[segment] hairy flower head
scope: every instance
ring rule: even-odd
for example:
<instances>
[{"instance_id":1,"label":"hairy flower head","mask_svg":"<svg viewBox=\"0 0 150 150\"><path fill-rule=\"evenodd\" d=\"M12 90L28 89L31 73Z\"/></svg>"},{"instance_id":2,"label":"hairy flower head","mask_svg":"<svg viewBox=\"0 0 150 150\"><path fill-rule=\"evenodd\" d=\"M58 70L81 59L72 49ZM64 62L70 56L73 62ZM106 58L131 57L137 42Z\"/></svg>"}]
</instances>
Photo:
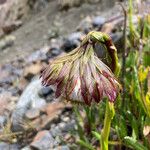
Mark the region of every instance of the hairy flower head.
<instances>
[{"instance_id":1,"label":"hairy flower head","mask_svg":"<svg viewBox=\"0 0 150 150\"><path fill-rule=\"evenodd\" d=\"M80 103L80 102L89 105L93 102L100 102L100 99L101 101L103 97L108 97L111 102L114 102L117 96L117 94L120 89L120 85L114 75L113 72L115 72L117 67L117 63L115 65L114 58L116 62L116 50L114 46L115 45L110 44L109 39L107 36L99 32L90 32L83 40L80 46L75 49L69 53L62 56L58 57L50 62L50 63L43 71L41 75L42 79L42 84L46 86L53 85L57 86L56 87L56 97L61 97L69 101ZM113 63L112 68L112 70L99 59L96 55L94 51L94 45L97 41L105 45L107 49L109 48L110 57L112 58L111 63ZM110 55L112 52L112 56Z\"/></svg>"}]
</instances>

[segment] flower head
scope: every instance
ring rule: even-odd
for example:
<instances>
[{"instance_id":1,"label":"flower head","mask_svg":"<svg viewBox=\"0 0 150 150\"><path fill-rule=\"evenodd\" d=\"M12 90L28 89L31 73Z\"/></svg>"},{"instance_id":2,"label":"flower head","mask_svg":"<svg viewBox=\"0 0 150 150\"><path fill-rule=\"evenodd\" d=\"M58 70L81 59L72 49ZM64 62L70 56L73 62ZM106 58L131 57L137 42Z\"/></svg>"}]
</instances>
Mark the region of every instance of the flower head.
<instances>
[{"instance_id":1,"label":"flower head","mask_svg":"<svg viewBox=\"0 0 150 150\"><path fill-rule=\"evenodd\" d=\"M111 69L100 60L96 55L94 51L94 45L98 40L97 40L97 36L93 36L93 33L97 33L96 35L100 33L102 39L98 41L102 43L105 39L103 41L104 35L99 32L90 32L83 40L80 46L69 53L59 57L51 61L49 65L43 71L41 76L43 85L47 86L51 85L55 85L56 87L56 97L60 96L65 99L71 101L79 103L84 103L90 106L91 102L100 102L100 100L104 97L108 97L111 102L114 102L117 96L117 94L120 88L120 85L114 75ZM109 49L113 48L111 44Z\"/></svg>"}]
</instances>

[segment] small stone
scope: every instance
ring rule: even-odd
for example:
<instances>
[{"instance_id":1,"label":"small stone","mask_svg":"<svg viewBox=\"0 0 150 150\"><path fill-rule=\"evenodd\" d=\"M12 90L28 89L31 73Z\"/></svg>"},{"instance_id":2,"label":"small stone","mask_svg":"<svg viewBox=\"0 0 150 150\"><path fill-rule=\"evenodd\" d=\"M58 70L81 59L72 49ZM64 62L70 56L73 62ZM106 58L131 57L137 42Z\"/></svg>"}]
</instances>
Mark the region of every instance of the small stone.
<instances>
[{"instance_id":1,"label":"small stone","mask_svg":"<svg viewBox=\"0 0 150 150\"><path fill-rule=\"evenodd\" d=\"M41 128L44 129L49 129L51 125L51 123L53 123L59 119L61 118L59 117L66 108L70 107L70 105L65 105L64 103L60 102L54 102L56 103L51 103L47 104L44 108L43 106L42 112L46 114L48 114L43 117L42 116Z\"/></svg>"},{"instance_id":2,"label":"small stone","mask_svg":"<svg viewBox=\"0 0 150 150\"><path fill-rule=\"evenodd\" d=\"M41 88L41 90L39 91L39 95L42 97L45 97L52 94L53 93L53 89L50 87L45 87Z\"/></svg>"},{"instance_id":3,"label":"small stone","mask_svg":"<svg viewBox=\"0 0 150 150\"><path fill-rule=\"evenodd\" d=\"M50 39L58 37L59 33L59 32L58 28L53 28L53 29L48 31L47 39L50 40Z\"/></svg>"},{"instance_id":4,"label":"small stone","mask_svg":"<svg viewBox=\"0 0 150 150\"><path fill-rule=\"evenodd\" d=\"M60 54L61 54L62 51L61 50L58 46L58 48L56 47L51 47L50 49L46 54L46 55L48 59L58 56Z\"/></svg>"},{"instance_id":5,"label":"small stone","mask_svg":"<svg viewBox=\"0 0 150 150\"><path fill-rule=\"evenodd\" d=\"M37 51L32 53L27 59L27 62L30 63L35 62L40 60L43 61L41 60L46 60L47 59L46 54L49 50L50 47L49 46L45 46L39 50L37 50Z\"/></svg>"},{"instance_id":6,"label":"small stone","mask_svg":"<svg viewBox=\"0 0 150 150\"><path fill-rule=\"evenodd\" d=\"M67 122L71 119L68 117L63 117L62 120L65 122Z\"/></svg>"},{"instance_id":7,"label":"small stone","mask_svg":"<svg viewBox=\"0 0 150 150\"><path fill-rule=\"evenodd\" d=\"M4 142L0 142L0 150L19 150L18 145L16 144L9 144Z\"/></svg>"},{"instance_id":8,"label":"small stone","mask_svg":"<svg viewBox=\"0 0 150 150\"><path fill-rule=\"evenodd\" d=\"M33 141L30 145L31 147L36 149L39 150L45 150L52 149L55 145L55 143L56 145L55 140L52 136L48 130L44 130L39 132L38 132Z\"/></svg>"},{"instance_id":9,"label":"small stone","mask_svg":"<svg viewBox=\"0 0 150 150\"><path fill-rule=\"evenodd\" d=\"M56 124L52 123L51 126L51 128L55 128Z\"/></svg>"},{"instance_id":10,"label":"small stone","mask_svg":"<svg viewBox=\"0 0 150 150\"><path fill-rule=\"evenodd\" d=\"M47 104L45 100L41 98L41 100L39 97L38 101L36 98L35 100L31 102L31 108L35 108L40 109L45 106L47 105L45 104Z\"/></svg>"},{"instance_id":11,"label":"small stone","mask_svg":"<svg viewBox=\"0 0 150 150\"><path fill-rule=\"evenodd\" d=\"M28 146L25 147L20 150L30 150L32 149Z\"/></svg>"},{"instance_id":12,"label":"small stone","mask_svg":"<svg viewBox=\"0 0 150 150\"><path fill-rule=\"evenodd\" d=\"M59 123L59 125L60 129L64 129L66 125L64 122L63 122Z\"/></svg>"},{"instance_id":13,"label":"small stone","mask_svg":"<svg viewBox=\"0 0 150 150\"><path fill-rule=\"evenodd\" d=\"M68 123L64 125L61 125L61 128L62 132L67 132L73 130L75 127L75 121L73 120Z\"/></svg>"},{"instance_id":14,"label":"small stone","mask_svg":"<svg viewBox=\"0 0 150 150\"><path fill-rule=\"evenodd\" d=\"M50 132L54 138L55 137L61 135L62 135L61 129L57 126L55 128L51 128Z\"/></svg>"},{"instance_id":15,"label":"small stone","mask_svg":"<svg viewBox=\"0 0 150 150\"><path fill-rule=\"evenodd\" d=\"M65 41L63 45L62 46L63 49L67 52L71 51L72 50L78 46L79 46L80 42L80 41L84 35L82 32L75 32L71 34L70 34L66 40Z\"/></svg>"},{"instance_id":16,"label":"small stone","mask_svg":"<svg viewBox=\"0 0 150 150\"><path fill-rule=\"evenodd\" d=\"M39 117L40 114L40 110L35 108L31 108L33 109L28 110L25 115L26 117L26 118L31 120L36 118Z\"/></svg>"},{"instance_id":17,"label":"small stone","mask_svg":"<svg viewBox=\"0 0 150 150\"><path fill-rule=\"evenodd\" d=\"M58 56L61 52L61 50L56 48L55 48L51 49L52 58L53 57L54 57Z\"/></svg>"},{"instance_id":18,"label":"small stone","mask_svg":"<svg viewBox=\"0 0 150 150\"><path fill-rule=\"evenodd\" d=\"M66 145L62 145L64 146L59 146L53 149L54 150L70 150L70 148Z\"/></svg>"},{"instance_id":19,"label":"small stone","mask_svg":"<svg viewBox=\"0 0 150 150\"><path fill-rule=\"evenodd\" d=\"M97 28L103 27L101 26L105 23L106 19L104 17L98 16L93 18L93 23L92 23L94 27L99 27Z\"/></svg>"}]
</instances>

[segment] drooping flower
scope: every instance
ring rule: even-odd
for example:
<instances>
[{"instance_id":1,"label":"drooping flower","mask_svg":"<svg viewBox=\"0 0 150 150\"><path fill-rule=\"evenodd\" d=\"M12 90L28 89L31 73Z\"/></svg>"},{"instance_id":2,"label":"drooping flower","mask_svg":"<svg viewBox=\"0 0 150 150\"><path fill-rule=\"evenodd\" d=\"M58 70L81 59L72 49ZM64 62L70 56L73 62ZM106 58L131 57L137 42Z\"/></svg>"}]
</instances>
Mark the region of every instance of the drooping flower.
<instances>
[{"instance_id":1,"label":"drooping flower","mask_svg":"<svg viewBox=\"0 0 150 150\"><path fill-rule=\"evenodd\" d=\"M62 56L58 57L50 62L50 63L43 71L41 75L42 80L42 84L46 86L53 85L57 86L56 87L56 97L61 97L69 101L80 103L84 103L88 105L89 105L93 102L99 103L102 99L104 97L108 97L111 102L114 102L120 89L120 85L115 77L113 73L116 69L117 68L115 63L116 55L113 51L116 50L114 46L115 45L109 44L112 43L108 41L109 38L105 35L99 32L95 32L93 31L88 34L83 40L80 46L75 49L69 53ZM110 60L112 64L112 68L111 69L100 60L96 55L94 51L94 44L97 42L101 42L99 43L105 44L106 48L109 48L109 54L112 59Z\"/></svg>"}]
</instances>

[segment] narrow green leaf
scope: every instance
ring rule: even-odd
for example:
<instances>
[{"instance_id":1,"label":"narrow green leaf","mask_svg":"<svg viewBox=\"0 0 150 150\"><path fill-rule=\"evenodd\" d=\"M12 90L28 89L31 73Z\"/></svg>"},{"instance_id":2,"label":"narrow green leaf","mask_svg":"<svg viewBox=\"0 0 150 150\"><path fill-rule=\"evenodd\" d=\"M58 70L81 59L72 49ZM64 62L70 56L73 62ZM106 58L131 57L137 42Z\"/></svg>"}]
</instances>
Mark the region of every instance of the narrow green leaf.
<instances>
[{"instance_id":1,"label":"narrow green leaf","mask_svg":"<svg viewBox=\"0 0 150 150\"><path fill-rule=\"evenodd\" d=\"M78 143L82 146L89 150L95 150L92 145L88 143L81 140L79 140Z\"/></svg>"},{"instance_id":2,"label":"narrow green leaf","mask_svg":"<svg viewBox=\"0 0 150 150\"><path fill-rule=\"evenodd\" d=\"M125 138L124 136L124 141L126 145L134 149L135 150L148 150L148 148L147 148L140 143L132 137L126 136Z\"/></svg>"},{"instance_id":3,"label":"narrow green leaf","mask_svg":"<svg viewBox=\"0 0 150 150\"><path fill-rule=\"evenodd\" d=\"M132 117L132 136L134 139L138 139L139 131L138 124L138 120L136 120L136 119L133 115Z\"/></svg>"},{"instance_id":4,"label":"narrow green leaf","mask_svg":"<svg viewBox=\"0 0 150 150\"><path fill-rule=\"evenodd\" d=\"M97 132L96 131L92 131L93 136L98 140L102 139L101 138L101 135Z\"/></svg>"}]
</instances>

